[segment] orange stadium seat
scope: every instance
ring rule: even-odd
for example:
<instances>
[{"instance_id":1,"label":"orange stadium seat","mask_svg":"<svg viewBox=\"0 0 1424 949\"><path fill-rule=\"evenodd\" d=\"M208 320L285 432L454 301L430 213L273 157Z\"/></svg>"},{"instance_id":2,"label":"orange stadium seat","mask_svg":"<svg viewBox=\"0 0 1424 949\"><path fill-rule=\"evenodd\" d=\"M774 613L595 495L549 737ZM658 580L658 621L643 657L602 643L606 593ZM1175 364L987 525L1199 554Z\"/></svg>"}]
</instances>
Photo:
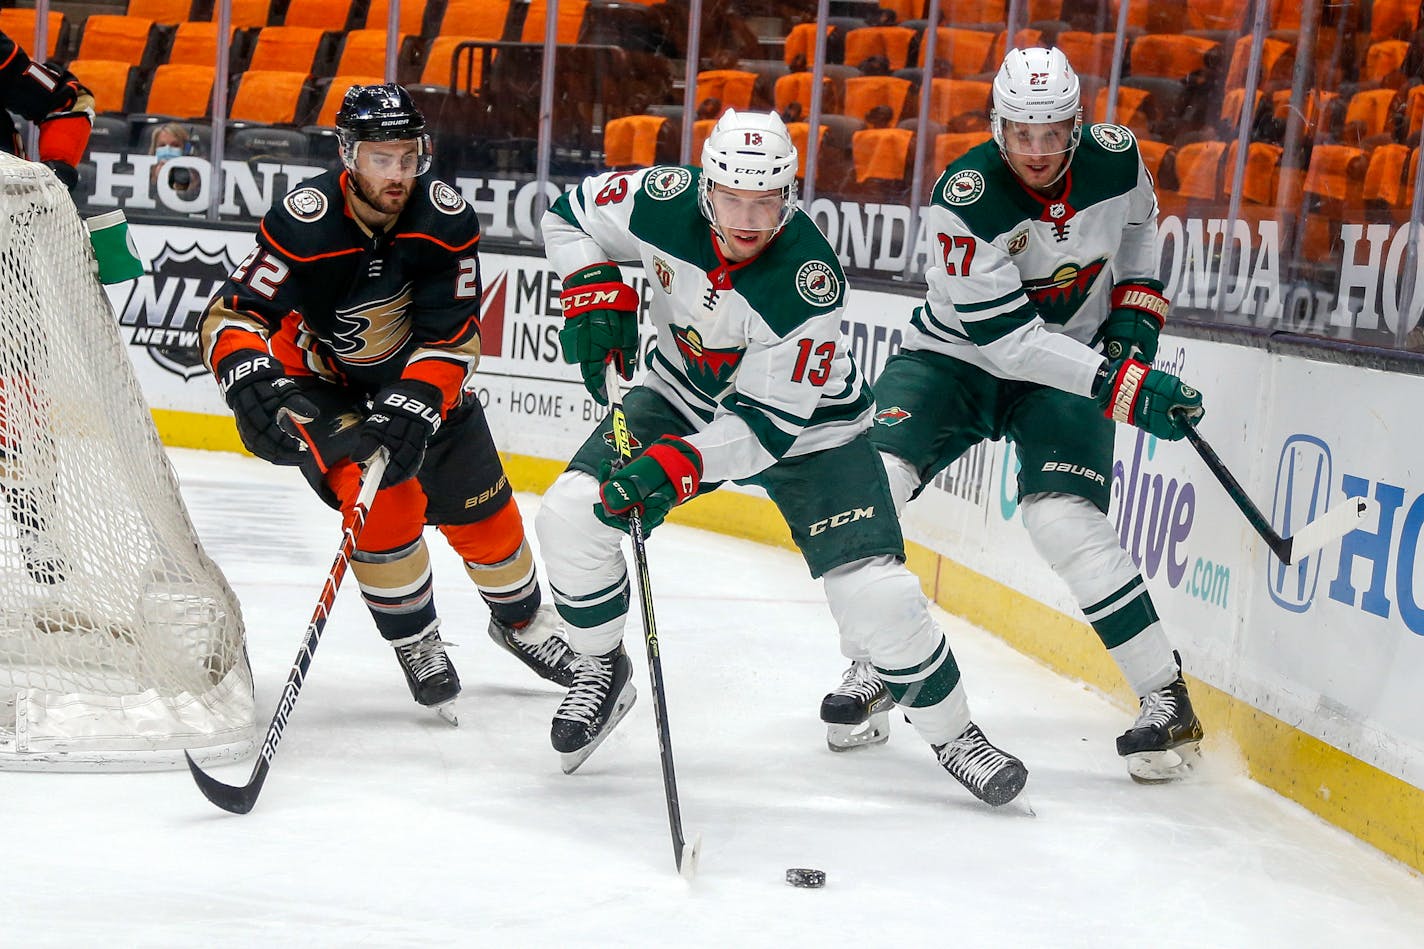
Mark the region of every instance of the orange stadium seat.
<instances>
[{"instance_id":1,"label":"orange stadium seat","mask_svg":"<svg viewBox=\"0 0 1424 949\"><path fill-rule=\"evenodd\" d=\"M387 32L382 29L361 29L347 32L340 56L335 71L336 75L384 75L387 49ZM401 51L410 38L403 34L397 37L396 51L397 63L401 61Z\"/></svg>"},{"instance_id":2,"label":"orange stadium seat","mask_svg":"<svg viewBox=\"0 0 1424 949\"><path fill-rule=\"evenodd\" d=\"M270 70L249 70L241 75L229 113L232 119L267 124L292 124L297 122L297 115L308 78L305 73Z\"/></svg>"},{"instance_id":3,"label":"orange stadium seat","mask_svg":"<svg viewBox=\"0 0 1424 949\"><path fill-rule=\"evenodd\" d=\"M845 36L844 62L850 65L856 65L873 56L881 56L887 59L892 70L904 68L908 62L910 46L916 35L915 31L908 28L896 26L865 27L849 30Z\"/></svg>"},{"instance_id":4,"label":"orange stadium seat","mask_svg":"<svg viewBox=\"0 0 1424 949\"><path fill-rule=\"evenodd\" d=\"M216 69L212 66L170 63L158 66L154 71L144 112L183 118L194 118L207 115L211 107L212 93Z\"/></svg>"},{"instance_id":5,"label":"orange stadium seat","mask_svg":"<svg viewBox=\"0 0 1424 949\"><path fill-rule=\"evenodd\" d=\"M291 27L309 27L325 30L346 30L353 6L351 0L290 0L283 21L284 25Z\"/></svg>"},{"instance_id":6,"label":"orange stadium seat","mask_svg":"<svg viewBox=\"0 0 1424 949\"><path fill-rule=\"evenodd\" d=\"M649 167L657 163L657 148L659 135L669 120L664 116L640 114L611 119L606 122L604 128L604 164L609 168Z\"/></svg>"},{"instance_id":7,"label":"orange stadium seat","mask_svg":"<svg viewBox=\"0 0 1424 949\"><path fill-rule=\"evenodd\" d=\"M450 87L452 79L451 69L456 47L463 42L484 42L483 38L459 35L440 35L433 41L422 70L420 81L424 84ZM461 56L461 64L469 64L472 75L463 74L454 77L454 90L479 89L482 78L483 57L478 49L469 57Z\"/></svg>"},{"instance_id":8,"label":"orange stadium seat","mask_svg":"<svg viewBox=\"0 0 1424 949\"><path fill-rule=\"evenodd\" d=\"M213 64L217 58L217 36L218 24L211 22L199 22L189 21L178 24L167 59L168 63L203 65Z\"/></svg>"},{"instance_id":9,"label":"orange stadium seat","mask_svg":"<svg viewBox=\"0 0 1424 949\"><path fill-rule=\"evenodd\" d=\"M158 35L153 21L135 17L96 14L89 17L85 23L76 59L120 61L136 65L149 65L156 58Z\"/></svg>"},{"instance_id":10,"label":"orange stadium seat","mask_svg":"<svg viewBox=\"0 0 1424 949\"><path fill-rule=\"evenodd\" d=\"M1127 27L1145 30L1148 24L1148 11L1151 0L1129 0L1129 9ZM1111 0L1110 7L1110 23L1117 23L1122 0Z\"/></svg>"},{"instance_id":11,"label":"orange stadium seat","mask_svg":"<svg viewBox=\"0 0 1424 949\"><path fill-rule=\"evenodd\" d=\"M690 160L693 165L700 166L700 159L703 145L714 127L716 120L712 119L694 120L690 156Z\"/></svg>"},{"instance_id":12,"label":"orange stadium seat","mask_svg":"<svg viewBox=\"0 0 1424 949\"><path fill-rule=\"evenodd\" d=\"M879 5L882 9L895 11L897 22L923 18L927 12L927 5L926 0L880 0Z\"/></svg>"},{"instance_id":13,"label":"orange stadium seat","mask_svg":"<svg viewBox=\"0 0 1424 949\"><path fill-rule=\"evenodd\" d=\"M1035 29L1024 28L1019 30L1014 37L1013 48L1022 49L1042 45L1042 31ZM1003 60L1008 48L1008 34L1006 30L997 35L989 56L988 63L995 68Z\"/></svg>"},{"instance_id":14,"label":"orange stadium seat","mask_svg":"<svg viewBox=\"0 0 1424 949\"><path fill-rule=\"evenodd\" d=\"M947 22L969 24L976 24L1002 22L1006 19L1007 3L1003 0L956 0L952 3L941 2L941 15Z\"/></svg>"},{"instance_id":15,"label":"orange stadium seat","mask_svg":"<svg viewBox=\"0 0 1424 949\"><path fill-rule=\"evenodd\" d=\"M403 34L422 35L427 6L426 0L401 0L399 7L399 32ZM386 29L388 25L390 0L371 0L365 20L365 29ZM502 11L499 35L503 34L503 16L507 16L508 3L486 2L479 5L492 11Z\"/></svg>"},{"instance_id":16,"label":"orange stadium seat","mask_svg":"<svg viewBox=\"0 0 1424 949\"><path fill-rule=\"evenodd\" d=\"M1294 60L1292 44L1267 36L1262 47L1259 81L1262 86L1270 80L1289 79ZM1225 87L1229 89L1244 87L1253 37L1249 34L1238 39L1234 45Z\"/></svg>"},{"instance_id":17,"label":"orange stadium seat","mask_svg":"<svg viewBox=\"0 0 1424 949\"><path fill-rule=\"evenodd\" d=\"M852 151L856 181L861 184L871 180L901 182L905 180L911 157L911 147L915 133L909 129L893 128L879 128L856 131L852 137Z\"/></svg>"},{"instance_id":18,"label":"orange stadium seat","mask_svg":"<svg viewBox=\"0 0 1424 949\"><path fill-rule=\"evenodd\" d=\"M1240 30L1244 24L1246 11L1249 5L1237 0L1186 0L1190 28L1204 30Z\"/></svg>"},{"instance_id":19,"label":"orange stadium seat","mask_svg":"<svg viewBox=\"0 0 1424 949\"><path fill-rule=\"evenodd\" d=\"M1269 205L1274 203L1277 192L1277 177L1283 151L1281 147L1265 142L1250 142L1242 186L1242 199L1258 205ZM1232 182L1231 177L1234 173L1237 151L1237 143L1233 141L1228 147L1224 164L1226 177L1223 183L1223 194L1229 196L1232 192Z\"/></svg>"},{"instance_id":20,"label":"orange stadium seat","mask_svg":"<svg viewBox=\"0 0 1424 949\"><path fill-rule=\"evenodd\" d=\"M1392 39L1406 39L1418 27L1419 5L1417 0L1375 0L1372 6L1371 23L1371 40L1378 41Z\"/></svg>"},{"instance_id":21,"label":"orange stadium seat","mask_svg":"<svg viewBox=\"0 0 1424 949\"><path fill-rule=\"evenodd\" d=\"M1174 34L1149 34L1137 38L1133 44L1129 57L1131 72L1133 76L1158 76L1176 79L1181 79L1204 66L1206 53L1220 44L1202 37Z\"/></svg>"},{"instance_id":22,"label":"orange stadium seat","mask_svg":"<svg viewBox=\"0 0 1424 949\"><path fill-rule=\"evenodd\" d=\"M1313 136L1320 117L1326 108L1339 97L1335 92L1322 92L1318 90L1312 90L1308 94L1306 104L1303 110L1304 134ZM1289 89L1283 89L1272 93L1272 104L1274 116L1278 119L1284 120L1288 118L1290 111L1295 107L1291 102ZM1420 106L1424 106L1423 100Z\"/></svg>"},{"instance_id":23,"label":"orange stadium seat","mask_svg":"<svg viewBox=\"0 0 1424 949\"><path fill-rule=\"evenodd\" d=\"M1177 152L1176 167L1179 184L1179 194L1186 198L1214 201L1221 197L1221 166L1226 147L1225 143L1214 141L1201 141L1182 146Z\"/></svg>"},{"instance_id":24,"label":"orange stadium seat","mask_svg":"<svg viewBox=\"0 0 1424 949\"><path fill-rule=\"evenodd\" d=\"M1222 123L1229 127L1235 127L1242 117L1242 108L1245 97L1245 88L1238 87L1228 91L1224 97L1219 115ZM1259 105L1265 94L1258 90L1254 94L1254 102L1250 117L1255 116L1255 110Z\"/></svg>"},{"instance_id":25,"label":"orange stadium seat","mask_svg":"<svg viewBox=\"0 0 1424 949\"><path fill-rule=\"evenodd\" d=\"M1063 0L1030 0L1027 21L1032 22L1044 20L1054 20L1059 19L1062 11Z\"/></svg>"},{"instance_id":26,"label":"orange stadium seat","mask_svg":"<svg viewBox=\"0 0 1424 949\"><path fill-rule=\"evenodd\" d=\"M327 127L334 127L336 123L336 115L341 106L347 91L354 85L375 85L385 82L381 74L367 76L355 75L338 75L331 80L323 97L315 124Z\"/></svg>"},{"instance_id":27,"label":"orange stadium seat","mask_svg":"<svg viewBox=\"0 0 1424 949\"><path fill-rule=\"evenodd\" d=\"M709 98L715 98L721 101L722 109L731 108L742 110L749 109L757 77L756 73L740 70L720 69L700 71L697 76L695 103L700 103Z\"/></svg>"},{"instance_id":28,"label":"orange stadium seat","mask_svg":"<svg viewBox=\"0 0 1424 949\"><path fill-rule=\"evenodd\" d=\"M1299 0L1271 0L1271 7L1268 22L1274 30L1298 30L1301 25L1301 9L1303 5Z\"/></svg>"},{"instance_id":29,"label":"orange stadium seat","mask_svg":"<svg viewBox=\"0 0 1424 949\"><path fill-rule=\"evenodd\" d=\"M843 114L864 120L870 110L881 105L889 107L892 113L891 124L899 122L903 115L905 103L911 84L909 80L890 76L860 76L846 79Z\"/></svg>"},{"instance_id":30,"label":"orange stadium seat","mask_svg":"<svg viewBox=\"0 0 1424 949\"><path fill-rule=\"evenodd\" d=\"M1111 67L1115 38L1113 33L1093 33L1078 31L1066 31L1058 34L1057 45L1065 53L1076 72L1101 78L1107 78Z\"/></svg>"},{"instance_id":31,"label":"orange stadium seat","mask_svg":"<svg viewBox=\"0 0 1424 949\"><path fill-rule=\"evenodd\" d=\"M798 166L797 177L804 180L806 168L809 139L809 122L789 122L787 128L798 154ZM820 154L824 154L823 150L828 131L828 126L820 124L817 145Z\"/></svg>"},{"instance_id":32,"label":"orange stadium seat","mask_svg":"<svg viewBox=\"0 0 1424 949\"><path fill-rule=\"evenodd\" d=\"M438 35L459 35L473 37L487 41L498 41L504 38L508 24L510 4L507 0L452 0L445 8Z\"/></svg>"},{"instance_id":33,"label":"orange stadium seat","mask_svg":"<svg viewBox=\"0 0 1424 949\"><path fill-rule=\"evenodd\" d=\"M1401 69L1409 48L1409 43L1402 40L1386 40L1370 44L1367 52L1363 78L1369 81L1379 81L1388 75Z\"/></svg>"},{"instance_id":34,"label":"orange stadium seat","mask_svg":"<svg viewBox=\"0 0 1424 949\"><path fill-rule=\"evenodd\" d=\"M1345 121L1347 126L1358 122L1357 134L1361 138L1381 134L1387 131L1396 92L1392 89L1376 89L1359 92L1352 96L1347 107Z\"/></svg>"},{"instance_id":35,"label":"orange stadium seat","mask_svg":"<svg viewBox=\"0 0 1424 949\"><path fill-rule=\"evenodd\" d=\"M987 129L992 84L980 81L936 78L932 80L929 117L932 121L947 125L957 118L968 115L982 115L984 125Z\"/></svg>"},{"instance_id":36,"label":"orange stadium seat","mask_svg":"<svg viewBox=\"0 0 1424 949\"><path fill-rule=\"evenodd\" d=\"M558 0L558 20L556 30L556 41L560 44L575 44L578 40L587 0ZM546 0L530 0L520 38L522 42L543 42L545 37L547 10Z\"/></svg>"},{"instance_id":37,"label":"orange stadium seat","mask_svg":"<svg viewBox=\"0 0 1424 949\"><path fill-rule=\"evenodd\" d=\"M993 138L989 132L974 131L945 133L935 136L933 166L930 173L936 175L973 148Z\"/></svg>"},{"instance_id":38,"label":"orange stadium seat","mask_svg":"<svg viewBox=\"0 0 1424 949\"><path fill-rule=\"evenodd\" d=\"M1410 155L1409 147L1399 144L1389 144L1377 147L1371 151L1362 190L1362 198L1367 202L1377 202L1396 208L1405 206L1406 184L1403 174Z\"/></svg>"},{"instance_id":39,"label":"orange stadium seat","mask_svg":"<svg viewBox=\"0 0 1424 949\"><path fill-rule=\"evenodd\" d=\"M1138 138L1138 147L1144 164L1154 180L1160 179L1162 170L1167 158L1175 155L1175 149L1169 144Z\"/></svg>"},{"instance_id":40,"label":"orange stadium seat","mask_svg":"<svg viewBox=\"0 0 1424 949\"><path fill-rule=\"evenodd\" d=\"M77 59L69 64L69 69L94 95L96 112L126 112L137 73L136 67L131 63L112 60L83 60Z\"/></svg>"},{"instance_id":41,"label":"orange stadium seat","mask_svg":"<svg viewBox=\"0 0 1424 949\"><path fill-rule=\"evenodd\" d=\"M774 86L774 107L779 112L783 112L793 102L800 103L804 115L810 116L811 94L813 74L809 71L802 71L788 74L779 78ZM822 82L822 112L838 112L841 108L835 82L831 76L825 76Z\"/></svg>"},{"instance_id":42,"label":"orange stadium seat","mask_svg":"<svg viewBox=\"0 0 1424 949\"><path fill-rule=\"evenodd\" d=\"M808 66L814 63L814 58L816 42L816 24L807 22L794 25L784 39L783 48L784 61L789 65L793 63L799 55ZM836 27L828 27L828 34L834 31Z\"/></svg>"},{"instance_id":43,"label":"orange stadium seat","mask_svg":"<svg viewBox=\"0 0 1424 949\"><path fill-rule=\"evenodd\" d=\"M260 30L248 67L252 70L267 71L295 71L310 74L315 63L325 32L319 28L308 27L269 26Z\"/></svg>"},{"instance_id":44,"label":"orange stadium seat","mask_svg":"<svg viewBox=\"0 0 1424 949\"><path fill-rule=\"evenodd\" d=\"M936 40L933 45L935 60L942 60L950 63L950 78L960 78L974 76L998 65L988 66L988 59L997 38L997 33L949 27L939 27L936 32ZM932 44L922 42L919 65L924 66Z\"/></svg>"},{"instance_id":45,"label":"orange stadium seat","mask_svg":"<svg viewBox=\"0 0 1424 949\"><path fill-rule=\"evenodd\" d=\"M28 49L33 45L38 16L34 9L9 7L0 10L0 29ZM47 57L55 57L61 40L65 38L68 31L68 19L63 13L51 10L46 19L47 31L46 43Z\"/></svg>"},{"instance_id":46,"label":"orange stadium seat","mask_svg":"<svg viewBox=\"0 0 1424 949\"><path fill-rule=\"evenodd\" d=\"M1368 162L1366 154L1362 149L1341 145L1316 145L1311 151L1310 161L1303 185L1304 192L1355 206L1359 203Z\"/></svg>"},{"instance_id":47,"label":"orange stadium seat","mask_svg":"<svg viewBox=\"0 0 1424 949\"><path fill-rule=\"evenodd\" d=\"M1120 86L1117 91L1117 99L1113 115L1110 119L1107 114L1109 91L1106 87L1099 90L1095 98L1093 113L1093 120L1099 122L1111 122L1131 129L1140 139L1149 134L1149 121L1150 117L1147 113L1152 95L1148 90L1127 86Z\"/></svg>"},{"instance_id":48,"label":"orange stadium seat","mask_svg":"<svg viewBox=\"0 0 1424 949\"><path fill-rule=\"evenodd\" d=\"M129 0L125 12L127 16L145 18L162 24L176 24L189 20L194 0Z\"/></svg>"},{"instance_id":49,"label":"orange stadium seat","mask_svg":"<svg viewBox=\"0 0 1424 949\"><path fill-rule=\"evenodd\" d=\"M230 25L239 29L261 28L267 25L271 16L271 9L272 0L232 0L231 5Z\"/></svg>"}]
</instances>

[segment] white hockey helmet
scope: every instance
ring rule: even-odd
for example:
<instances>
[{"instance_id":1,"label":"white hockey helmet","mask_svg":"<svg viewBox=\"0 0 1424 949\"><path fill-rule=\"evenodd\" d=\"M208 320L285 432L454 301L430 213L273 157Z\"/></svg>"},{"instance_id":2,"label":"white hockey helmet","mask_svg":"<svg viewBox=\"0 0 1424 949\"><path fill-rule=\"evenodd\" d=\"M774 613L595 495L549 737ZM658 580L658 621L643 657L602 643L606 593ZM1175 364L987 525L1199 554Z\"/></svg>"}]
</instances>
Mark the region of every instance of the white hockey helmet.
<instances>
[{"instance_id":1,"label":"white hockey helmet","mask_svg":"<svg viewBox=\"0 0 1424 949\"><path fill-rule=\"evenodd\" d=\"M1080 140L1082 116L1080 83L1065 54L1059 48L1032 48L1009 50L993 82L992 89L993 107L990 114L993 136L1001 151L1007 151L1004 129L1005 120L1026 124L1047 124L1073 120L1070 142L1065 149L1064 171Z\"/></svg>"},{"instance_id":2,"label":"white hockey helmet","mask_svg":"<svg viewBox=\"0 0 1424 949\"><path fill-rule=\"evenodd\" d=\"M784 123L776 113L738 111L729 108L721 116L703 144L701 159L702 172L699 187L699 206L704 216L714 225L718 224L711 197L714 183L741 190L781 192L782 206L774 227L766 228L779 231L794 215L797 205L796 178L798 167L798 152Z\"/></svg>"}]
</instances>

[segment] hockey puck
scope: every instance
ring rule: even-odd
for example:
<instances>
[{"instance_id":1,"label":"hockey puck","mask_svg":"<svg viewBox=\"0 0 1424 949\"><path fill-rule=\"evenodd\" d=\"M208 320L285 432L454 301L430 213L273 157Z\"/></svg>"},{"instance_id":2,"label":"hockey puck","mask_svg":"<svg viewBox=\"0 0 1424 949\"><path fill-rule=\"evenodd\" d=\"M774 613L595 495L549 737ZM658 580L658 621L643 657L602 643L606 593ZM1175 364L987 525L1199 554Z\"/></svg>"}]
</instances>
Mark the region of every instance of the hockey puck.
<instances>
[{"instance_id":1,"label":"hockey puck","mask_svg":"<svg viewBox=\"0 0 1424 949\"><path fill-rule=\"evenodd\" d=\"M824 871L818 869L804 868L788 868L785 875L786 882L793 887L804 888L819 888L824 886L826 881L826 875Z\"/></svg>"}]
</instances>

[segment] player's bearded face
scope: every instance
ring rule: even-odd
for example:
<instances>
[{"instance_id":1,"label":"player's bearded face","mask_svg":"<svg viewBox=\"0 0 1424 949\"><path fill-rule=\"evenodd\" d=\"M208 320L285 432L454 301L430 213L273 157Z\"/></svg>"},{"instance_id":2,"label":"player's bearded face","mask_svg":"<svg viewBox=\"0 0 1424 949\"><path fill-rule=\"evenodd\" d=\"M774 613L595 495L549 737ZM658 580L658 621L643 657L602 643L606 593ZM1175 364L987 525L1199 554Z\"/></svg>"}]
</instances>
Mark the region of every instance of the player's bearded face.
<instances>
[{"instance_id":1,"label":"player's bearded face","mask_svg":"<svg viewBox=\"0 0 1424 949\"><path fill-rule=\"evenodd\" d=\"M785 200L782 190L754 191L727 187L718 183L713 185L710 198L715 220L715 229L721 240L724 255L731 261L746 260L761 252L775 235L782 223Z\"/></svg>"},{"instance_id":2,"label":"player's bearded face","mask_svg":"<svg viewBox=\"0 0 1424 949\"><path fill-rule=\"evenodd\" d=\"M361 142L356 149L354 170L364 198L380 213L395 214L403 210L411 195L420 164L420 149L417 140L386 142Z\"/></svg>"},{"instance_id":3,"label":"player's bearded face","mask_svg":"<svg viewBox=\"0 0 1424 949\"><path fill-rule=\"evenodd\" d=\"M1070 153L1076 120L1068 119L1053 123L1031 124L1005 120L1003 124L1004 152L1011 169L1030 188L1046 188L1056 182Z\"/></svg>"}]
</instances>

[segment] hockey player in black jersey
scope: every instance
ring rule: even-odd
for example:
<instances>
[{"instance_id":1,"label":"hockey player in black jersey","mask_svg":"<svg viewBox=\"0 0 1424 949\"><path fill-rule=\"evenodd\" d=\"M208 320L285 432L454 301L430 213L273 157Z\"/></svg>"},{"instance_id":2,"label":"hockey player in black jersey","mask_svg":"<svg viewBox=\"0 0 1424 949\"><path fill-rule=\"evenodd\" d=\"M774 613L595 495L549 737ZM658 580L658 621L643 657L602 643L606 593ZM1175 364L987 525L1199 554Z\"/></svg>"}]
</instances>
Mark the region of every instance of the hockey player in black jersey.
<instances>
[{"instance_id":1,"label":"hockey player in black jersey","mask_svg":"<svg viewBox=\"0 0 1424 949\"><path fill-rule=\"evenodd\" d=\"M386 84L351 88L336 118L343 168L306 181L263 217L254 248L211 301L202 329L203 354L234 414L242 441L254 454L276 464L298 465L323 500L349 514L359 488L360 465L384 447L390 459L351 564L376 627L393 646L416 702L444 710L461 689L441 640L423 528L435 524L460 556L491 612L489 635L538 674L566 686L571 682L569 649L557 635L528 646L515 631L556 621L544 606L523 524L478 400L465 390L480 358L478 219L459 192L427 174L433 150L422 116L405 88Z\"/></svg>"}]
</instances>

